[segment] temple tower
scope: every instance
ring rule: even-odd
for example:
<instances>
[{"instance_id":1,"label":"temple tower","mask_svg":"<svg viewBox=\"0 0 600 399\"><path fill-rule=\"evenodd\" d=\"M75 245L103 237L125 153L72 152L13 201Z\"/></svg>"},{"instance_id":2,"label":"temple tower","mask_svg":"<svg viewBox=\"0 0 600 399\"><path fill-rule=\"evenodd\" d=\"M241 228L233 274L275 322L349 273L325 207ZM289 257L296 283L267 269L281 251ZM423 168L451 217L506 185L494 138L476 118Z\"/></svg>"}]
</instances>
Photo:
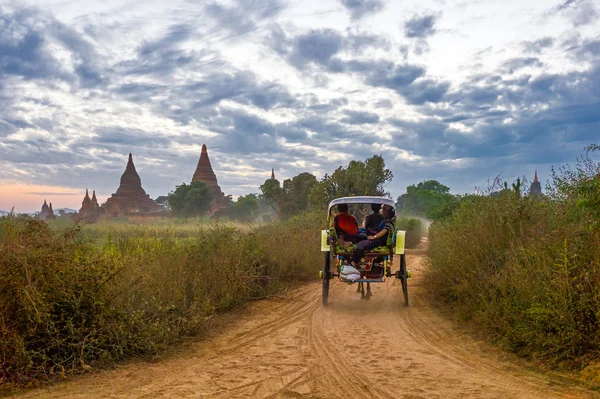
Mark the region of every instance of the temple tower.
<instances>
[{"instance_id":1,"label":"temple tower","mask_svg":"<svg viewBox=\"0 0 600 399\"><path fill-rule=\"evenodd\" d=\"M93 190L93 194L91 200L91 204L95 212L96 211L97 211L99 207L99 206L96 195L95 190Z\"/></svg>"},{"instance_id":2,"label":"temple tower","mask_svg":"<svg viewBox=\"0 0 600 399\"><path fill-rule=\"evenodd\" d=\"M48 220L55 219L56 217L53 211L52 203L50 201L48 208L48 212L46 216L47 221Z\"/></svg>"},{"instance_id":3,"label":"temple tower","mask_svg":"<svg viewBox=\"0 0 600 399\"><path fill-rule=\"evenodd\" d=\"M49 207L46 200L45 199L38 217L42 218L40 219L46 219L49 213Z\"/></svg>"},{"instance_id":4,"label":"temple tower","mask_svg":"<svg viewBox=\"0 0 600 399\"><path fill-rule=\"evenodd\" d=\"M541 183L539 182L537 174L537 170L536 170L534 175L534 179L532 183L531 184L529 191L529 195L541 195L542 193Z\"/></svg>"},{"instance_id":5,"label":"temple tower","mask_svg":"<svg viewBox=\"0 0 600 399\"><path fill-rule=\"evenodd\" d=\"M135 168L131 152L126 167L126 168L120 179L120 184L117 190L106 202L103 206L109 217L116 217L126 215L142 215L162 210L161 207L152 200L142 187L140 178ZM89 204L93 204L94 198L91 198Z\"/></svg>"},{"instance_id":6,"label":"temple tower","mask_svg":"<svg viewBox=\"0 0 600 399\"><path fill-rule=\"evenodd\" d=\"M212 213L215 213L223 207L224 195L219 185L218 184L216 176L212 168L209 158L206 145L203 143L200 158L192 178L192 182L202 182L206 184L211 188L213 195L213 200Z\"/></svg>"},{"instance_id":7,"label":"temple tower","mask_svg":"<svg viewBox=\"0 0 600 399\"><path fill-rule=\"evenodd\" d=\"M271 180L275 180L276 179L275 176L274 170L272 167Z\"/></svg>"}]
</instances>

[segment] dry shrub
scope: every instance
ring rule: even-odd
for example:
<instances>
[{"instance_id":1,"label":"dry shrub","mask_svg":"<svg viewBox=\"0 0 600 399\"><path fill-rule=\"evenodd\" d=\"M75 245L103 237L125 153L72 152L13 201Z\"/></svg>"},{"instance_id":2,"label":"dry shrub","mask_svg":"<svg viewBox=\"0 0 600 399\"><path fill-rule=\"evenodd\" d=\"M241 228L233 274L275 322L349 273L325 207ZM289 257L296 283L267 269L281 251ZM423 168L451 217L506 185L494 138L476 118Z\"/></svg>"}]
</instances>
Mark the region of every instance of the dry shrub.
<instances>
[{"instance_id":1,"label":"dry shrub","mask_svg":"<svg viewBox=\"0 0 600 399\"><path fill-rule=\"evenodd\" d=\"M522 197L519 193L507 191L496 197L470 197L463 201L459 209L448 220L434 223L430 229L430 263L425 282L431 294L441 304L456 312L465 320L471 321L474 328L483 329L491 338L505 347L523 356L543 361L550 365L574 367L582 366L600 353L600 230L593 216L596 210L581 208L577 195L563 197L543 198Z\"/></svg>"},{"instance_id":2,"label":"dry shrub","mask_svg":"<svg viewBox=\"0 0 600 399\"><path fill-rule=\"evenodd\" d=\"M422 238L424 231L424 227L420 219L416 218L404 217L399 217L397 221L397 225L398 229L406 231L405 244L406 248L416 248L420 242Z\"/></svg>"},{"instance_id":3,"label":"dry shrub","mask_svg":"<svg viewBox=\"0 0 600 399\"><path fill-rule=\"evenodd\" d=\"M104 237L98 235L102 225L94 226L91 233L79 231L79 226L53 231L43 221L7 217L0 220L0 383L19 385L80 369L86 365L102 365L136 355L154 354L182 337L195 335L205 327L207 317L239 306L250 300L273 294L296 281L312 277L322 267L319 249L319 227L308 215L283 224L272 224L243 230L227 225L197 225L194 233L186 226L183 234L177 231L178 227L132 226L109 226Z\"/></svg>"}]
</instances>

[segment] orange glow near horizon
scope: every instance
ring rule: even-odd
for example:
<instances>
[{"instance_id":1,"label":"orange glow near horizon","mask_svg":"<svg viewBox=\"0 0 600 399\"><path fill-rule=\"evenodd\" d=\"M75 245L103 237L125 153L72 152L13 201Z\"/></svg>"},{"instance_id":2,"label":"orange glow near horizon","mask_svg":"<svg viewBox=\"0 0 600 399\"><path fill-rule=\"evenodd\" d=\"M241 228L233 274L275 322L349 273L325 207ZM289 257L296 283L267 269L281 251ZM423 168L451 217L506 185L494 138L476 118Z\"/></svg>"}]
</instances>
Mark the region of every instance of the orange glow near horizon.
<instances>
[{"instance_id":1,"label":"orange glow near horizon","mask_svg":"<svg viewBox=\"0 0 600 399\"><path fill-rule=\"evenodd\" d=\"M12 208L17 213L32 213L40 210L45 199L48 203L52 203L53 209L68 208L76 210L80 209L82 200L85 195L85 190L74 189L70 188L52 186L36 185L31 185L23 183L16 183L6 184L0 183L0 210L5 211L11 211ZM97 196L99 203L103 203L107 197Z\"/></svg>"}]
</instances>

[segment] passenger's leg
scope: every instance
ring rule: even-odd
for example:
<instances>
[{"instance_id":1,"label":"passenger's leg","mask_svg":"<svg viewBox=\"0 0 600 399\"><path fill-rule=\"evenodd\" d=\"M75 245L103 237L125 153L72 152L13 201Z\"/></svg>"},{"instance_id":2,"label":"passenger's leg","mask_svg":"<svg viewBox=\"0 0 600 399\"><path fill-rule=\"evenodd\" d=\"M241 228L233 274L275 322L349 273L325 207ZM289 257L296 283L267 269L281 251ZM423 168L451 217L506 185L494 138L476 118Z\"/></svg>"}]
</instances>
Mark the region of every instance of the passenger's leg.
<instances>
[{"instance_id":1,"label":"passenger's leg","mask_svg":"<svg viewBox=\"0 0 600 399\"><path fill-rule=\"evenodd\" d=\"M355 250L353 254L353 262L356 264L360 263L360 259L362 258L365 251L371 248L372 248L370 240L364 240L359 242L358 242Z\"/></svg>"}]
</instances>

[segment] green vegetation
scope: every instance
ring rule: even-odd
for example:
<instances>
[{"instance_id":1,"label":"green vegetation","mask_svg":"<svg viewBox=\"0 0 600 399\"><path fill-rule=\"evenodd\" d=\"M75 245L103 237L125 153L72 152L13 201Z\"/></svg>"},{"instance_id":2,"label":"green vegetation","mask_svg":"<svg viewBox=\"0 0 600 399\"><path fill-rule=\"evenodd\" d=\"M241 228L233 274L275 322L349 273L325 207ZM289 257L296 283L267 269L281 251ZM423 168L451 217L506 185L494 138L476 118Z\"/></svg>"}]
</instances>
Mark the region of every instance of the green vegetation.
<instances>
[{"instance_id":1,"label":"green vegetation","mask_svg":"<svg viewBox=\"0 0 600 399\"><path fill-rule=\"evenodd\" d=\"M420 242L424 233L424 227L419 219L413 218L401 217L397 217L397 225L398 229L406 231L405 242L406 248L416 248Z\"/></svg>"},{"instance_id":2,"label":"green vegetation","mask_svg":"<svg viewBox=\"0 0 600 399\"><path fill-rule=\"evenodd\" d=\"M508 185L496 196L470 196L463 199L458 208L449 218L434 223L430 229L430 265L425 282L433 297L476 327L482 329L496 342L520 355L556 366L571 366L582 367L600 354L600 164L591 160L588 154L580 160L574 169L568 167L554 172L547 196L524 196L518 182L510 189ZM590 152L598 147L590 147Z\"/></svg>"},{"instance_id":3,"label":"green vegetation","mask_svg":"<svg viewBox=\"0 0 600 399\"><path fill-rule=\"evenodd\" d=\"M258 215L259 207L259 203L256 194L249 194L247 195L238 197L237 201L231 204L228 214L232 219L237 220L243 222L251 222L256 219Z\"/></svg>"},{"instance_id":4,"label":"green vegetation","mask_svg":"<svg viewBox=\"0 0 600 399\"><path fill-rule=\"evenodd\" d=\"M321 181L310 191L309 198L310 205L314 209L319 209L326 208L330 201L336 198L351 196L389 196L389 193L385 192L385 186L393 179L393 174L390 170L385 168L385 162L382 156L376 155L363 161L351 161L346 168L339 166L332 175L325 175Z\"/></svg>"},{"instance_id":5,"label":"green vegetation","mask_svg":"<svg viewBox=\"0 0 600 399\"><path fill-rule=\"evenodd\" d=\"M213 197L211 189L208 185L202 182L193 182L190 184L183 183L177 186L175 190L168 195L168 204L174 215L180 217L194 217L206 214L211 208Z\"/></svg>"},{"instance_id":6,"label":"green vegetation","mask_svg":"<svg viewBox=\"0 0 600 399\"><path fill-rule=\"evenodd\" d=\"M448 216L458 207L460 197L450 194L450 188L435 180L427 180L414 185L408 186L406 193L398 197L397 202L397 207L400 212L404 214L421 216L434 220L438 220Z\"/></svg>"},{"instance_id":7,"label":"green vegetation","mask_svg":"<svg viewBox=\"0 0 600 399\"><path fill-rule=\"evenodd\" d=\"M286 179L281 186L278 180L274 179L266 180L264 184L260 187L262 197L273 209L281 218L286 218L306 212L309 208L308 197L311 190L317 183L316 177L309 173L304 172L290 179Z\"/></svg>"},{"instance_id":8,"label":"green vegetation","mask_svg":"<svg viewBox=\"0 0 600 399\"><path fill-rule=\"evenodd\" d=\"M0 351L0 384L25 384L36 379L43 379L91 365L96 366L133 356L152 355L185 336L192 336L203 331L212 315L240 306L250 300L278 292L287 285L309 278L321 264L318 233L323 216L304 215L283 223L242 229L228 225L199 225L191 223L180 225L134 225L130 223L100 224L53 229L37 219L8 217L0 218Z\"/></svg>"}]
</instances>

